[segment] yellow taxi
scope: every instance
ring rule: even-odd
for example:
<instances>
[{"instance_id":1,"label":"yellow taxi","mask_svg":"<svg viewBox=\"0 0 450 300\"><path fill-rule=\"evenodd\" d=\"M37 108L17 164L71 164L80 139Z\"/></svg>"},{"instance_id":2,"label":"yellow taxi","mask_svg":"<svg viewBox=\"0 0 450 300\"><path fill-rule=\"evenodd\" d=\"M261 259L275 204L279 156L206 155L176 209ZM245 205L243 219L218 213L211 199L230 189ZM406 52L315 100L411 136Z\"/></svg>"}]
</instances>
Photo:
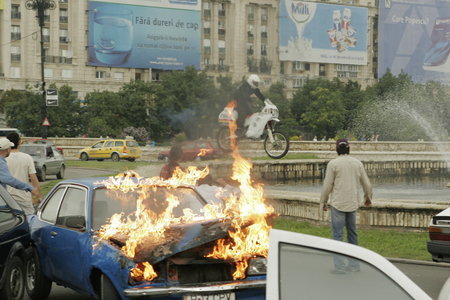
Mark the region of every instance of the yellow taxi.
<instances>
[{"instance_id":1,"label":"yellow taxi","mask_svg":"<svg viewBox=\"0 0 450 300\"><path fill-rule=\"evenodd\" d=\"M112 161L120 161L121 159L125 159L129 161L134 161L136 159L141 157L141 149L139 145L136 141L128 139L107 139L100 141L87 148L80 150L79 154L79 158L84 161L91 160L96 160L101 161L105 159L112 159Z\"/></svg>"}]
</instances>

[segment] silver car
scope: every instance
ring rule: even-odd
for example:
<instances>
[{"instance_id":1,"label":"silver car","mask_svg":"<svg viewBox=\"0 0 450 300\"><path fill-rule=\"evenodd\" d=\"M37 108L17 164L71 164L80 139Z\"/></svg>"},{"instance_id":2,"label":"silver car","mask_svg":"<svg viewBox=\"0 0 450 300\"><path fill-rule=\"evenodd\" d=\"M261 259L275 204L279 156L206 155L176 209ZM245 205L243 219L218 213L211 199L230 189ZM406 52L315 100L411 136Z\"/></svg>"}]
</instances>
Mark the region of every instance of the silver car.
<instances>
[{"instance_id":1,"label":"silver car","mask_svg":"<svg viewBox=\"0 0 450 300\"><path fill-rule=\"evenodd\" d=\"M44 144L25 144L20 147L20 151L29 154L33 159L39 181L45 181L48 174L49 175L55 175L59 179L63 179L65 172L65 161L63 155L58 151L54 145Z\"/></svg>"}]
</instances>

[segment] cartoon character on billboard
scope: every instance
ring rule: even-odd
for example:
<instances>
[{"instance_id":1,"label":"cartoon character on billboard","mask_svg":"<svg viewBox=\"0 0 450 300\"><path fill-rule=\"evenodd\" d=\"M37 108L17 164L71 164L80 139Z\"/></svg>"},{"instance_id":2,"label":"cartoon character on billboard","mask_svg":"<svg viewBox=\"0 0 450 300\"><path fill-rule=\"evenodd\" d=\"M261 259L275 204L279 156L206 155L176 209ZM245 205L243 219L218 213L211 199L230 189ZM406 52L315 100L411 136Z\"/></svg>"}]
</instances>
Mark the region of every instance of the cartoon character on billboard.
<instances>
[{"instance_id":1,"label":"cartoon character on billboard","mask_svg":"<svg viewBox=\"0 0 450 300\"><path fill-rule=\"evenodd\" d=\"M341 16L341 10L334 10L332 18L333 22L333 27L327 31L331 46L341 52L345 51L350 47L355 47L357 40L355 37L356 31L351 24L351 9L345 7Z\"/></svg>"}]
</instances>

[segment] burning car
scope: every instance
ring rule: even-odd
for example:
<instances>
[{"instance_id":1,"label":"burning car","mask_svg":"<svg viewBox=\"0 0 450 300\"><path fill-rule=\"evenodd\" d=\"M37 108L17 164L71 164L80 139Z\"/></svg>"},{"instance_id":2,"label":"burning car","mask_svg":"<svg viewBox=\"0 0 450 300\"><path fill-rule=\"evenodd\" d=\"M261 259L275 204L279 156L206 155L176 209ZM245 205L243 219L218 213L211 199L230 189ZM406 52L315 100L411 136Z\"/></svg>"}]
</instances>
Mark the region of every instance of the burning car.
<instances>
[{"instance_id":1,"label":"burning car","mask_svg":"<svg viewBox=\"0 0 450 300\"><path fill-rule=\"evenodd\" d=\"M30 219L31 234L35 253L27 263L27 291L32 299L44 299L48 296L52 282L71 288L81 293L104 299L127 299L147 297L154 299L199 299L196 297L225 297L222 299L252 299L263 298L265 293L265 275L269 227L267 220L274 210L262 201L262 188L248 188L241 191L239 197L232 196L221 204L210 204L197 192L193 183L207 173L207 169L201 171L193 167L183 171L178 170L170 180L163 180L159 177L143 178L134 173L120 175L108 178L93 178L62 181L51 190L40 206L37 215ZM244 182L249 179L242 175Z\"/></svg>"}]
</instances>

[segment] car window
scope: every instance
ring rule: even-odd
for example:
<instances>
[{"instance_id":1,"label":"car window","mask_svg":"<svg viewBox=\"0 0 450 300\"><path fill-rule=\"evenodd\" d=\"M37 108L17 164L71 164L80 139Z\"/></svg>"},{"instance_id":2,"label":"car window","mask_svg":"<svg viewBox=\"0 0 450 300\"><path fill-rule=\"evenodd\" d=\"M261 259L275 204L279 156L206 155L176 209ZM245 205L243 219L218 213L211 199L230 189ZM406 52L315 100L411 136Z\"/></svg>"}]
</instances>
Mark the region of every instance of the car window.
<instances>
[{"instance_id":1,"label":"car window","mask_svg":"<svg viewBox=\"0 0 450 300\"><path fill-rule=\"evenodd\" d=\"M84 189L69 187L63 199L56 223L58 225L67 226L67 221L70 219L77 218L82 221L79 225L85 226L85 216L86 190Z\"/></svg>"},{"instance_id":2,"label":"car window","mask_svg":"<svg viewBox=\"0 0 450 300\"><path fill-rule=\"evenodd\" d=\"M105 147L113 147L114 145L114 141L107 141L104 146Z\"/></svg>"},{"instance_id":3,"label":"car window","mask_svg":"<svg viewBox=\"0 0 450 300\"><path fill-rule=\"evenodd\" d=\"M99 142L93 145L92 148L98 148L102 147L102 146L104 142L105 141L100 141L102 142Z\"/></svg>"},{"instance_id":4,"label":"car window","mask_svg":"<svg viewBox=\"0 0 450 300\"><path fill-rule=\"evenodd\" d=\"M376 299L412 299L412 297L381 271L377 268L363 261L344 255L320 249L313 248L285 243L279 243L279 300L298 299L300 294L302 299L359 299L363 294L365 300ZM348 272L344 274L338 274L333 272L334 268L334 260L339 259L348 262L358 263L360 270L359 272Z\"/></svg>"},{"instance_id":5,"label":"car window","mask_svg":"<svg viewBox=\"0 0 450 300\"><path fill-rule=\"evenodd\" d=\"M139 144L135 141L126 141L126 146L129 147L139 147Z\"/></svg>"},{"instance_id":6,"label":"car window","mask_svg":"<svg viewBox=\"0 0 450 300\"><path fill-rule=\"evenodd\" d=\"M60 187L52 194L48 201L47 200L45 206L43 209L41 215L41 219L51 223L55 223L56 221L57 213L61 199L66 189L65 187Z\"/></svg>"},{"instance_id":7,"label":"car window","mask_svg":"<svg viewBox=\"0 0 450 300\"><path fill-rule=\"evenodd\" d=\"M115 147L119 147L124 146L124 142L122 141L116 141L115 143Z\"/></svg>"},{"instance_id":8,"label":"car window","mask_svg":"<svg viewBox=\"0 0 450 300\"><path fill-rule=\"evenodd\" d=\"M33 157L40 157L44 156L44 151L45 147L40 146L28 145L24 145L20 147L20 151L24 153L26 153Z\"/></svg>"},{"instance_id":9,"label":"car window","mask_svg":"<svg viewBox=\"0 0 450 300\"><path fill-rule=\"evenodd\" d=\"M46 147L46 156L49 157L54 157L53 151L51 147Z\"/></svg>"},{"instance_id":10,"label":"car window","mask_svg":"<svg viewBox=\"0 0 450 300\"><path fill-rule=\"evenodd\" d=\"M93 229L98 230L103 225L107 223L108 218L115 214L123 212L126 216L136 211L136 199L141 199L144 206L157 214L162 214L168 206L167 197L174 197L181 202L173 211L174 217L179 217L183 215L183 210L187 208L191 209L196 214L200 214L200 210L205 206L204 200L192 189L188 188L178 188L157 187L149 189L144 193L142 189L137 189L126 193L116 190L109 190L104 188L100 188L95 190L93 206Z\"/></svg>"},{"instance_id":11,"label":"car window","mask_svg":"<svg viewBox=\"0 0 450 300\"><path fill-rule=\"evenodd\" d=\"M15 217L4 200L0 196L0 233L6 232L7 231L14 227L15 223Z\"/></svg>"}]
</instances>

